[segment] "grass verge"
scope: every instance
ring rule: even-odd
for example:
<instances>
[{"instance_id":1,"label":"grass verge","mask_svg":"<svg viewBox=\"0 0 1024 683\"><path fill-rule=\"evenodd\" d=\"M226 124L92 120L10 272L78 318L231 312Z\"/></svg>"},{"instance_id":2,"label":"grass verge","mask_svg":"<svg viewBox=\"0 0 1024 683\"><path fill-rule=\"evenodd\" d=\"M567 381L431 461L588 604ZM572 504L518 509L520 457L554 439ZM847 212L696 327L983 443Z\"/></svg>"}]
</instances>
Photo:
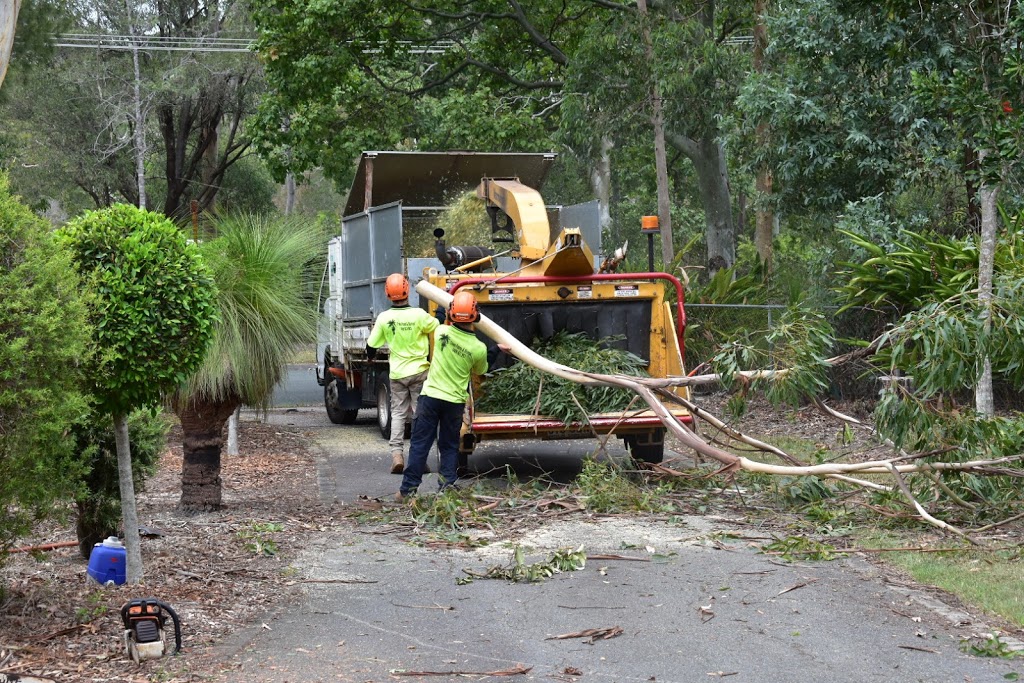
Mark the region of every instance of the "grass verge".
<instances>
[{"instance_id":1,"label":"grass verge","mask_svg":"<svg viewBox=\"0 0 1024 683\"><path fill-rule=\"evenodd\" d=\"M1024 627L1024 597L1019 589L1024 581L1024 566L1017 555L1004 552L981 552L971 550L960 553L929 553L913 552L887 553L884 559L908 572L917 582L938 587L955 595L989 613L997 615L1020 627Z\"/></svg>"}]
</instances>

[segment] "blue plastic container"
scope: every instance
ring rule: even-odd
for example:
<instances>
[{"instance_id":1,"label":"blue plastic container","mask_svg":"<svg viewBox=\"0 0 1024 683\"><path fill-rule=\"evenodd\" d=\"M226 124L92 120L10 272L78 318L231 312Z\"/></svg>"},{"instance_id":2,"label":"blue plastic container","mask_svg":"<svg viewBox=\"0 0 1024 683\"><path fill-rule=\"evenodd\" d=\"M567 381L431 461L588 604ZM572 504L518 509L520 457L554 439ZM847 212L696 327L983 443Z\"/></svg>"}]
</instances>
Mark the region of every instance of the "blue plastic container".
<instances>
[{"instance_id":1,"label":"blue plastic container","mask_svg":"<svg viewBox=\"0 0 1024 683\"><path fill-rule=\"evenodd\" d=\"M91 552L87 571L88 576L100 584L105 585L114 584L118 585L126 583L126 549L117 537L109 537L100 543L95 544Z\"/></svg>"}]
</instances>

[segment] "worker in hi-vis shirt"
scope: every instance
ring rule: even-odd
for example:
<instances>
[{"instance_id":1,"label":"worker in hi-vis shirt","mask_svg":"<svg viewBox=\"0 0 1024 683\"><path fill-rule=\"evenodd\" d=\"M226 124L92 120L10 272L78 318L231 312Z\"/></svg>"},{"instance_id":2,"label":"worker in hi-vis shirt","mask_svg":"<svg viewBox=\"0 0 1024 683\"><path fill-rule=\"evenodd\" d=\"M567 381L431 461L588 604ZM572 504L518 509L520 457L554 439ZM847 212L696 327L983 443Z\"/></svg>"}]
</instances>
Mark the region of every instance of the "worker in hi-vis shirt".
<instances>
[{"instance_id":1,"label":"worker in hi-vis shirt","mask_svg":"<svg viewBox=\"0 0 1024 683\"><path fill-rule=\"evenodd\" d=\"M475 336L474 324L480 317L473 293L463 291L455 294L448 311L449 324L438 327L434 335L434 352L424 387L420 395L416 421L413 427L409 452L409 460L396 500L402 501L414 494L421 483L430 449L437 442L440 465L438 483L439 489L444 490L457 480L459 438L465 405L468 398L467 388L473 376L486 374L489 366L488 347ZM499 344L495 351L508 349Z\"/></svg>"},{"instance_id":2,"label":"worker in hi-vis shirt","mask_svg":"<svg viewBox=\"0 0 1024 683\"><path fill-rule=\"evenodd\" d=\"M392 307L378 316L367 342L367 357L372 360L380 347L387 345L389 352L389 376L391 391L391 432L389 444L391 453L391 473L402 474L405 466L403 443L406 420L414 418L418 397L429 368L430 335L439 326L439 322L422 309L409 306L410 283L402 273L393 273L387 278L385 284L385 294L392 303Z\"/></svg>"}]
</instances>

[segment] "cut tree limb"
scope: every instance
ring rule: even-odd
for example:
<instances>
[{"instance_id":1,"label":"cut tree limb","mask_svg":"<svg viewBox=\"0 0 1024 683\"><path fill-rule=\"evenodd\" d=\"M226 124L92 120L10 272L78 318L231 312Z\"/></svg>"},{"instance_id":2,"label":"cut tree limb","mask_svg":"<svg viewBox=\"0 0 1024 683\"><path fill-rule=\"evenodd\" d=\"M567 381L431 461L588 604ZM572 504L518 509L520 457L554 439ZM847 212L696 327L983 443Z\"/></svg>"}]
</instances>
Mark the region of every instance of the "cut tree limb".
<instances>
[{"instance_id":1,"label":"cut tree limb","mask_svg":"<svg viewBox=\"0 0 1024 683\"><path fill-rule=\"evenodd\" d=\"M663 424L683 445L721 464L720 473L731 473L739 470L785 476L813 476L826 477L840 475L892 474L906 495L909 491L900 475L908 473L973 470L1024 458L1024 454L989 460L979 460L957 463L947 462L896 464L919 456L915 455L853 463L830 463L815 465L775 465L736 455L706 442L673 414L656 394L662 389L695 384L693 377L642 378L620 375L607 375L584 372L552 361L538 354L482 313L475 327L495 341L508 347L509 352L520 360L540 370L586 386L612 386L630 389L643 399ZM450 306L452 295L422 279L416 286L417 293L445 308ZM738 373L747 379L764 378L785 374L787 370ZM928 515L925 520L963 536L962 531ZM914 506L924 516L928 513L909 495ZM851 479L850 483L864 484Z\"/></svg>"}]
</instances>

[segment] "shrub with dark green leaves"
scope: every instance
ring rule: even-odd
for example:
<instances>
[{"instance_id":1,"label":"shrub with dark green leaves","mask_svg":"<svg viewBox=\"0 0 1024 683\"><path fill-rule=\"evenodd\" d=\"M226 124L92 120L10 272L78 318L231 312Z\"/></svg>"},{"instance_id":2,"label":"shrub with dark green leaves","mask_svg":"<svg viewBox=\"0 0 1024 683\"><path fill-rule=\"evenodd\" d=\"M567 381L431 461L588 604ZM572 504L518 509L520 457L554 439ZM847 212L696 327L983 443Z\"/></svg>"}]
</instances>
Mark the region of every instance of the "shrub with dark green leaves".
<instances>
[{"instance_id":1,"label":"shrub with dark green leaves","mask_svg":"<svg viewBox=\"0 0 1024 683\"><path fill-rule=\"evenodd\" d=\"M98 302L92 311L96 357L88 370L89 387L99 412L111 416L116 440L127 560L127 580L130 585L142 581L143 573L131 468L130 446L126 418L135 409L155 405L166 393L182 383L202 362L217 316L215 283L197 248L166 216L123 204L88 213L68 223L58 234L74 253L75 263Z\"/></svg>"},{"instance_id":2,"label":"shrub with dark green leaves","mask_svg":"<svg viewBox=\"0 0 1024 683\"><path fill-rule=\"evenodd\" d=\"M71 246L79 269L89 278L100 302L93 313L96 328L94 343L99 351L98 366L92 374L101 410L113 415L126 415L133 409L157 404L163 391L179 385L197 368L212 334L216 314L214 282L195 245L189 244L185 235L164 215L120 204L87 213L65 225L58 233L63 243Z\"/></svg>"},{"instance_id":3,"label":"shrub with dark green leaves","mask_svg":"<svg viewBox=\"0 0 1024 683\"><path fill-rule=\"evenodd\" d=\"M87 412L87 401L80 389L80 365L87 359L89 334L86 303L68 251L54 243L49 223L37 217L9 192L8 178L0 172L0 362L0 563L7 555L1 551L28 533L34 520L54 510L54 500L71 497L83 468L68 428Z\"/></svg>"},{"instance_id":4,"label":"shrub with dark green leaves","mask_svg":"<svg viewBox=\"0 0 1024 683\"><path fill-rule=\"evenodd\" d=\"M534 414L554 417L568 424L574 421L584 422L590 414L625 410L635 395L630 390L614 387L596 387L584 386L543 372L525 363L519 362L508 368L498 370L488 376L483 386L483 396L475 403L478 411L494 413ZM610 346L616 339L611 337L596 341L584 334L561 331L548 340L534 340L530 347L537 353L553 361L585 372L642 376L647 375L645 361L634 354ZM585 412L581 413L577 401Z\"/></svg>"}]
</instances>

